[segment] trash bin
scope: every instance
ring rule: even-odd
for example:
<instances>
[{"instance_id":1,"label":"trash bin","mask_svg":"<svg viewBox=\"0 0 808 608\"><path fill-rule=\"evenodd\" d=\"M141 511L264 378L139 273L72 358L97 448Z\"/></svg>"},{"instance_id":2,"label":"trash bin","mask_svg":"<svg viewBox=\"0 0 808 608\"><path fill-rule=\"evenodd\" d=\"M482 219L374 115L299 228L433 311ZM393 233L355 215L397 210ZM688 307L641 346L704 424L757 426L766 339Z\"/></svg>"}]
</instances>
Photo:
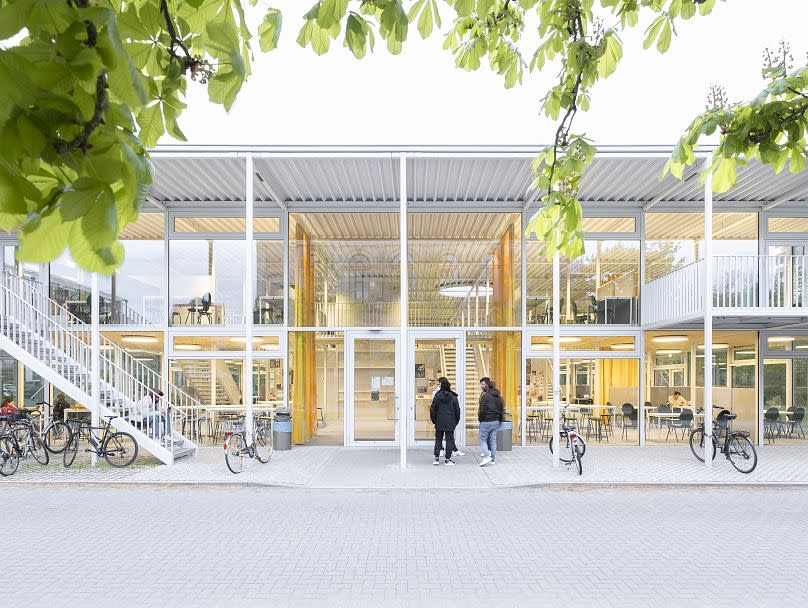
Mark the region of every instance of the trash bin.
<instances>
[{"instance_id":1,"label":"trash bin","mask_svg":"<svg viewBox=\"0 0 808 608\"><path fill-rule=\"evenodd\" d=\"M291 410L281 408L275 411L273 426L273 450L291 450L292 446L292 427Z\"/></svg>"},{"instance_id":2,"label":"trash bin","mask_svg":"<svg viewBox=\"0 0 808 608\"><path fill-rule=\"evenodd\" d=\"M512 451L512 433L513 425L507 414L504 421L502 421L498 430L497 431L497 451Z\"/></svg>"}]
</instances>

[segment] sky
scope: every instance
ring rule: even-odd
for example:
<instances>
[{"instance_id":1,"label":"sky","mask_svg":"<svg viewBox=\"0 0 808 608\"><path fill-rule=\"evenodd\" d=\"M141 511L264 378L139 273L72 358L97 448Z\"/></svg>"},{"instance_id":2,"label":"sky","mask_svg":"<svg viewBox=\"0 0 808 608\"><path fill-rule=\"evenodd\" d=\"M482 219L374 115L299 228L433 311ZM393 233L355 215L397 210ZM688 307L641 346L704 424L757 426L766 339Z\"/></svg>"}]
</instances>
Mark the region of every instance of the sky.
<instances>
[{"instance_id":1,"label":"sky","mask_svg":"<svg viewBox=\"0 0 808 608\"><path fill-rule=\"evenodd\" d=\"M423 42L413 26L401 55L392 56L378 39L375 52L359 61L337 40L328 54L318 58L310 48L302 49L295 40L310 2L276 0L272 5L284 10L284 23L279 48L268 55L260 51L256 37L254 71L229 113L208 101L205 86L189 82L189 106L179 123L191 144L322 145L420 145L547 144L556 128L551 120L539 114L540 100L554 80L556 69L525 75L523 84L506 91L500 78L484 65L475 73L455 68L452 55L441 48L442 35ZM642 50L643 33L650 20L647 14L634 31L623 34L624 56L616 74L595 86L591 111L578 114L573 132L584 133L599 144L674 144L695 115L704 110L710 84L723 84L731 101L750 99L765 85L760 73L763 48L776 47L783 38L791 43L796 66L805 64L807 48L808 1L804 0L729 0L719 4L710 16L680 23L668 54ZM260 21L261 4L250 12L254 25ZM446 7L442 31L447 31L450 18ZM177 143L167 136L160 143Z\"/></svg>"}]
</instances>

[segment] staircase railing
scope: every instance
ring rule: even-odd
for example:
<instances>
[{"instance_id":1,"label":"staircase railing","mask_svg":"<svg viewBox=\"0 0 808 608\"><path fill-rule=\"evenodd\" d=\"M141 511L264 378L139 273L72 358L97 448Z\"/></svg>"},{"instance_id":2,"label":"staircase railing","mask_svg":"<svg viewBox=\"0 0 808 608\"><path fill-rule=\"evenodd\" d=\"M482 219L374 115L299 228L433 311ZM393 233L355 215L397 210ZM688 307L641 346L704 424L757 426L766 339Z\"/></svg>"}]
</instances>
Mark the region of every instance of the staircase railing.
<instances>
[{"instance_id":1,"label":"staircase railing","mask_svg":"<svg viewBox=\"0 0 808 608\"><path fill-rule=\"evenodd\" d=\"M21 346L37 358L46 362L60 375L72 382L86 394L91 395L92 332L89 326L66 309L48 297L44 291L13 273L5 271L2 276L3 302L7 331L15 332L11 339L25 342ZM105 337L100 335L100 374L102 401L112 410L151 437L159 435L161 431L179 429L181 434L194 441L198 440L200 412L203 408L202 404ZM165 432L166 448L173 449L174 432ZM39 355L40 351L50 356L46 359ZM10 318L16 320L17 324L9 323Z\"/></svg>"}]
</instances>

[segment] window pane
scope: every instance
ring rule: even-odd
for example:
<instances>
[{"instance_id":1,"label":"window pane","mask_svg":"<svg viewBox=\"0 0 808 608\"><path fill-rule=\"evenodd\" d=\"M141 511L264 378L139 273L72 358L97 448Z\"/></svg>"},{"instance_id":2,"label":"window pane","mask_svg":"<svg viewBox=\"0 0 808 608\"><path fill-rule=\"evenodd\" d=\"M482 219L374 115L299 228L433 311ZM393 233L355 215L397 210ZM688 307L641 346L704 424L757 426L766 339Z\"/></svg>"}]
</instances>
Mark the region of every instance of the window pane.
<instances>
[{"instance_id":1,"label":"window pane","mask_svg":"<svg viewBox=\"0 0 808 608\"><path fill-rule=\"evenodd\" d=\"M174 350L191 352L198 351L243 351L246 343L246 338L242 336L196 336L175 336L174 341ZM280 353L279 336L253 336L253 350L268 353Z\"/></svg>"},{"instance_id":2,"label":"window pane","mask_svg":"<svg viewBox=\"0 0 808 608\"><path fill-rule=\"evenodd\" d=\"M559 345L560 349L566 351L570 350L585 351L605 351L616 352L631 351L635 349L634 336L561 336ZM531 351L552 351L552 336L531 336Z\"/></svg>"},{"instance_id":3,"label":"window pane","mask_svg":"<svg viewBox=\"0 0 808 608\"><path fill-rule=\"evenodd\" d=\"M246 217L175 217L173 222L174 232L179 233L229 233L242 234L246 232ZM280 229L280 223L278 218L274 217L267 218L255 217L253 221L253 233L278 233Z\"/></svg>"},{"instance_id":4,"label":"window pane","mask_svg":"<svg viewBox=\"0 0 808 608\"><path fill-rule=\"evenodd\" d=\"M256 253L256 279L255 294L256 298L253 310L253 322L262 325L272 325L283 324L284 302L283 241L256 241L255 245Z\"/></svg>"},{"instance_id":5,"label":"window pane","mask_svg":"<svg viewBox=\"0 0 808 608\"><path fill-rule=\"evenodd\" d=\"M581 229L585 233L616 233L635 232L636 228L636 220L632 217L583 217Z\"/></svg>"},{"instance_id":6,"label":"window pane","mask_svg":"<svg viewBox=\"0 0 808 608\"><path fill-rule=\"evenodd\" d=\"M243 324L244 250L244 241L212 240L173 240L170 244L169 270L172 324Z\"/></svg>"},{"instance_id":7,"label":"window pane","mask_svg":"<svg viewBox=\"0 0 808 608\"><path fill-rule=\"evenodd\" d=\"M512 213L410 213L409 217L410 299L409 325L438 327L457 326L475 326L510 327L520 325L521 305L521 215Z\"/></svg>"},{"instance_id":8,"label":"window pane","mask_svg":"<svg viewBox=\"0 0 808 608\"><path fill-rule=\"evenodd\" d=\"M808 232L808 218L788 217L768 217L768 232L797 232L801 233Z\"/></svg>"}]
</instances>

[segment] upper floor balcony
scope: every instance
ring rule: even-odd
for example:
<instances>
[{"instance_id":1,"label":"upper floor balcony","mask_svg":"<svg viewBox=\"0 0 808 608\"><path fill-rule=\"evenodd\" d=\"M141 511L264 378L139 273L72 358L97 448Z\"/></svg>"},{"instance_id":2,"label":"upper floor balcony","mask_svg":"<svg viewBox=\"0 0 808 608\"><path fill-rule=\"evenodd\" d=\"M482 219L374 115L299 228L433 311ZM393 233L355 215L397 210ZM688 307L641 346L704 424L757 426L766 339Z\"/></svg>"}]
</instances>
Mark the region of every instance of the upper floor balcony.
<instances>
[{"instance_id":1,"label":"upper floor balcony","mask_svg":"<svg viewBox=\"0 0 808 608\"><path fill-rule=\"evenodd\" d=\"M744 319L752 323L782 322L808 316L808 299L806 295L806 270L808 255L739 255L735 256L714 256L713 261L713 317L733 319ZM704 316L704 274L706 265L703 259L679 268L644 285L642 303L643 326L649 327L682 324L697 322Z\"/></svg>"}]
</instances>

